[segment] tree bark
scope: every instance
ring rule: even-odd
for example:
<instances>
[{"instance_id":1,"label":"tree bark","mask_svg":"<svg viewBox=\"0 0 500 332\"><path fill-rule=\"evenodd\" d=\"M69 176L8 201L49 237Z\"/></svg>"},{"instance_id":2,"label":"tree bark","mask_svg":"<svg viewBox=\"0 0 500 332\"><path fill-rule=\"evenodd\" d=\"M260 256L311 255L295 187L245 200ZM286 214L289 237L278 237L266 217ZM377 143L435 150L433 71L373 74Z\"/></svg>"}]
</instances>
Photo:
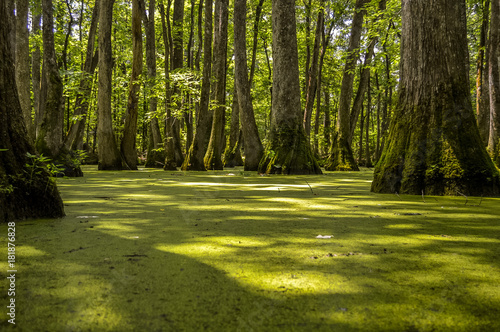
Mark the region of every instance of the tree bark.
<instances>
[{"instance_id":1,"label":"tree bark","mask_svg":"<svg viewBox=\"0 0 500 332\"><path fill-rule=\"evenodd\" d=\"M163 166L164 170L177 170L177 165L175 159L174 147L172 139L171 140L172 135L173 121L171 111L171 90L169 74L170 70L170 65L171 51L167 20L163 3L159 5L161 17L162 27L162 35L165 47L165 62L164 66L165 76L165 89L166 93L165 104L166 113L165 126L165 139L164 143L165 149L165 156ZM168 13L170 10L171 0L168 3Z\"/></svg>"},{"instance_id":2,"label":"tree bark","mask_svg":"<svg viewBox=\"0 0 500 332\"><path fill-rule=\"evenodd\" d=\"M370 130L370 120L372 104L371 93L371 86L370 79L368 83L367 100L366 122L366 152L365 167L372 167L371 155L370 148L370 140L369 136Z\"/></svg>"},{"instance_id":3,"label":"tree bark","mask_svg":"<svg viewBox=\"0 0 500 332\"><path fill-rule=\"evenodd\" d=\"M39 126L41 122L40 105L40 96L41 70L40 72L41 64L41 56L40 45L36 42L34 49L32 53L32 83L33 97L34 119L34 123L35 133L34 138L38 136L38 132ZM41 10L40 3L36 0L33 7L32 18L32 35L40 35Z\"/></svg>"},{"instance_id":4,"label":"tree bark","mask_svg":"<svg viewBox=\"0 0 500 332\"><path fill-rule=\"evenodd\" d=\"M29 218L57 218L65 215L62 201L56 186L43 164L39 166L33 174L24 166L32 162L26 153L35 154L34 149L28 138L28 134L24 122L15 80L14 57L9 42L10 23L5 1L0 1L0 8L0 51L0 109L0 223Z\"/></svg>"},{"instance_id":5,"label":"tree bark","mask_svg":"<svg viewBox=\"0 0 500 332\"><path fill-rule=\"evenodd\" d=\"M309 142L304 132L301 107L296 25L295 12L295 0L272 0L272 11L273 55L274 60L271 125L269 136L269 144L259 166L259 172L265 173L288 174L321 174L321 170L312 153Z\"/></svg>"},{"instance_id":6,"label":"tree bark","mask_svg":"<svg viewBox=\"0 0 500 332\"><path fill-rule=\"evenodd\" d=\"M142 39L141 21L143 9L139 0L132 0L132 32L133 58L131 76L129 86L128 98L123 135L121 143L121 152L123 160L128 169L137 170L137 160L138 158L136 146L137 126L139 95L141 83L139 81L143 66Z\"/></svg>"},{"instance_id":7,"label":"tree bark","mask_svg":"<svg viewBox=\"0 0 500 332\"><path fill-rule=\"evenodd\" d=\"M490 121L489 100L488 77L488 72L487 61L485 61L487 48L487 40L489 20L489 14L490 0L482 0L482 9L483 11L479 47L477 61L476 92L476 108L478 125L484 146L488 144L489 137Z\"/></svg>"},{"instance_id":8,"label":"tree bark","mask_svg":"<svg viewBox=\"0 0 500 332\"><path fill-rule=\"evenodd\" d=\"M258 39L259 25L261 18L263 5L265 0L259 0L259 2L256 8L255 15L255 19L253 27L253 35L252 50L252 54L250 70L250 74L249 81L251 87L252 85L255 71L256 61L257 48L258 44Z\"/></svg>"},{"instance_id":9,"label":"tree bark","mask_svg":"<svg viewBox=\"0 0 500 332\"><path fill-rule=\"evenodd\" d=\"M356 0L350 38L341 86L338 115L335 134L329 159L327 163L326 169L332 171L358 171L359 169L354 159L351 145L349 141L350 131L350 108L352 96L356 64L359 57L359 49L362 30L364 13L363 7L368 0Z\"/></svg>"},{"instance_id":10,"label":"tree bark","mask_svg":"<svg viewBox=\"0 0 500 332\"><path fill-rule=\"evenodd\" d=\"M98 151L98 170L117 170L122 169L122 165L120 153L117 146L112 123L111 105L112 87L112 59L111 36L111 30L114 0L99 0L99 31L98 36L99 60L98 64L99 68L98 85L98 124L97 129Z\"/></svg>"},{"instance_id":11,"label":"tree bark","mask_svg":"<svg viewBox=\"0 0 500 332\"><path fill-rule=\"evenodd\" d=\"M216 16L217 14L214 35L214 64L213 64L215 83L214 88L214 96L215 106L211 133L208 148L204 160L205 168L212 170L223 170L222 156L224 151L225 135L224 137L225 121L225 106L226 100L225 96L226 76L227 52L228 30L228 0L217 0L216 4L219 8L215 10Z\"/></svg>"},{"instance_id":12,"label":"tree bark","mask_svg":"<svg viewBox=\"0 0 500 332\"><path fill-rule=\"evenodd\" d=\"M304 127L306 135L309 139L311 130L311 124L312 114L314 106L314 102L316 94L317 82L319 68L320 46L322 38L322 34L324 29L324 0L322 0L320 4L320 8L316 25L315 39L310 67L308 70L308 81L306 87L306 104L304 114Z\"/></svg>"},{"instance_id":13,"label":"tree bark","mask_svg":"<svg viewBox=\"0 0 500 332\"><path fill-rule=\"evenodd\" d=\"M250 82L248 78L248 74L246 48L246 0L236 0L234 7L234 46L235 68L235 86L238 97L239 111L241 119L244 142L244 148L245 156L244 169L248 171L257 171L264 150L259 137L258 129L256 124L250 91Z\"/></svg>"},{"instance_id":14,"label":"tree bark","mask_svg":"<svg viewBox=\"0 0 500 332\"><path fill-rule=\"evenodd\" d=\"M331 122L330 105L330 93L328 90L324 92L325 104L325 108L323 126L323 143L321 146L321 151L323 155L327 154L330 146L332 126Z\"/></svg>"},{"instance_id":15,"label":"tree bark","mask_svg":"<svg viewBox=\"0 0 500 332\"><path fill-rule=\"evenodd\" d=\"M62 100L63 88L63 84L59 72L55 51L54 38L53 9L52 0L42 0L43 19L43 61L42 74L43 80L41 86L41 98L40 111L42 118L36 143L37 151L53 158L59 154L62 144L63 121L64 117Z\"/></svg>"},{"instance_id":16,"label":"tree bark","mask_svg":"<svg viewBox=\"0 0 500 332\"><path fill-rule=\"evenodd\" d=\"M212 117L209 111L212 58L212 16L213 0L206 0L205 11L204 38L204 44L203 75L200 100L200 106L196 123L196 130L192 144L181 167L182 170L190 170L205 171L204 158L210 134L210 126L212 122Z\"/></svg>"},{"instance_id":17,"label":"tree bark","mask_svg":"<svg viewBox=\"0 0 500 332\"><path fill-rule=\"evenodd\" d=\"M156 60L156 45L155 22L155 0L149 0L148 14L146 14L146 5L142 5L143 10L142 14L145 27L146 39L146 61L148 73L148 90L153 92L153 96L149 98L149 107L148 112L151 116L149 125L150 127L150 141L148 146L146 163L145 164L146 167L154 167L158 168L162 167L165 159L165 152L158 119L156 115L158 100L154 92L156 88L157 65Z\"/></svg>"},{"instance_id":18,"label":"tree bark","mask_svg":"<svg viewBox=\"0 0 500 332\"><path fill-rule=\"evenodd\" d=\"M16 59L15 64L16 72L16 80L21 107L23 112L23 116L28 132L30 140L34 140L34 136L35 132L31 112L30 79L29 37L28 26L28 6L29 2L25 0L17 0L16 4Z\"/></svg>"},{"instance_id":19,"label":"tree bark","mask_svg":"<svg viewBox=\"0 0 500 332\"><path fill-rule=\"evenodd\" d=\"M240 116L238 99L238 95L236 91L234 91L230 124L230 133L226 147L223 160L224 162L224 167L229 167L242 166L243 162L240 151L242 140L242 132L240 129Z\"/></svg>"},{"instance_id":20,"label":"tree bark","mask_svg":"<svg viewBox=\"0 0 500 332\"><path fill-rule=\"evenodd\" d=\"M85 62L83 65L83 71L79 86L79 90L76 97L74 115L77 119L72 124L64 141L64 146L66 150L81 150L83 146L83 138L86 121L89 105L89 101L91 97L93 78L98 61L98 51L95 51L96 38L99 15L99 0L97 0L94 6L86 51Z\"/></svg>"},{"instance_id":21,"label":"tree bark","mask_svg":"<svg viewBox=\"0 0 500 332\"><path fill-rule=\"evenodd\" d=\"M356 126L359 118L360 110L364 101L366 92L368 88L370 77L371 70L370 69L371 61L373 57L374 53L374 48L378 38L376 37L371 39L366 52L364 62L362 66L359 82L358 88L353 104L350 114L350 130L348 142L351 144L353 139Z\"/></svg>"},{"instance_id":22,"label":"tree bark","mask_svg":"<svg viewBox=\"0 0 500 332\"><path fill-rule=\"evenodd\" d=\"M171 46L172 54L172 70L180 69L184 67L183 58L183 30L184 8L184 0L174 0L174 7L172 27L172 48ZM168 129L169 136L167 137L168 143L166 149L173 149L173 151L167 151L165 163L166 167L173 168L172 164L176 167L181 165L183 161L182 149L180 136L178 119L172 116L170 116L167 122L169 127ZM177 86L173 85L173 95L180 101L182 97L180 91ZM172 155L175 160L172 160ZM181 102L178 103L180 106Z\"/></svg>"},{"instance_id":23,"label":"tree bark","mask_svg":"<svg viewBox=\"0 0 500 332\"><path fill-rule=\"evenodd\" d=\"M494 195L499 193L500 181L498 172L483 146L472 108L468 72L468 54L465 0L458 1L436 0L403 1L402 11L401 73L399 99L391 125L388 140L375 170L372 191L389 193L439 195Z\"/></svg>"},{"instance_id":24,"label":"tree bark","mask_svg":"<svg viewBox=\"0 0 500 332\"><path fill-rule=\"evenodd\" d=\"M497 165L500 165L500 62L500 8L500 0L493 0L491 4L490 38L489 45L489 53L488 57L489 61L488 71L489 83L490 111L490 120L492 123L489 138L488 148L493 157L493 159Z\"/></svg>"}]
</instances>

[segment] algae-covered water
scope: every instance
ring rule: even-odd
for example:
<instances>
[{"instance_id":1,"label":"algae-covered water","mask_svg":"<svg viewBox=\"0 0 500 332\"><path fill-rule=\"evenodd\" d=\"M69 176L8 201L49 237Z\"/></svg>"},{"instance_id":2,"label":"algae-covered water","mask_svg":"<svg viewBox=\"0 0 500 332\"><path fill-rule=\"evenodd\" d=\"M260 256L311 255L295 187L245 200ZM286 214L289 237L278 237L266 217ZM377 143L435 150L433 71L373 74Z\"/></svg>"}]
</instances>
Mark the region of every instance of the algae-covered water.
<instances>
[{"instance_id":1,"label":"algae-covered water","mask_svg":"<svg viewBox=\"0 0 500 332\"><path fill-rule=\"evenodd\" d=\"M66 217L58 220L30 220L16 222L16 269L15 296L9 295L9 280L0 281L1 331L14 330L6 306L15 298L15 329L19 331L500 331L500 198L404 196L369 193L372 171L327 173L317 176L262 176L237 169L214 172L172 172L154 169L114 172L98 172L94 166L85 166L83 178L58 178L58 186L65 203ZM0 246L7 252L8 225L0 225ZM6 253L0 264L2 276L7 276L8 262Z\"/></svg>"}]
</instances>

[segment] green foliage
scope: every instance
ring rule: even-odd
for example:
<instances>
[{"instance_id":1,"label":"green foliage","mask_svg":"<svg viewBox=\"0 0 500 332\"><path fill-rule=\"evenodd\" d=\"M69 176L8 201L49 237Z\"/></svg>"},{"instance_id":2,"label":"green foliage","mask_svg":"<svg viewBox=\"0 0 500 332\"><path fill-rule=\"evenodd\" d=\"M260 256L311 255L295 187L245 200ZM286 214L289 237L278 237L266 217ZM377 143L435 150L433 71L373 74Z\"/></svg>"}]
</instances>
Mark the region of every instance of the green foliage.
<instances>
[{"instance_id":1,"label":"green foliage","mask_svg":"<svg viewBox=\"0 0 500 332\"><path fill-rule=\"evenodd\" d=\"M27 152L25 157L28 157L28 162L24 166L24 171L27 176L27 183L32 184L35 178L40 178L44 176L44 174L48 174L46 189L50 186L55 187L55 182L54 177L64 174L64 167L53 163L51 159L47 157L43 156L43 153L39 156Z\"/></svg>"}]
</instances>

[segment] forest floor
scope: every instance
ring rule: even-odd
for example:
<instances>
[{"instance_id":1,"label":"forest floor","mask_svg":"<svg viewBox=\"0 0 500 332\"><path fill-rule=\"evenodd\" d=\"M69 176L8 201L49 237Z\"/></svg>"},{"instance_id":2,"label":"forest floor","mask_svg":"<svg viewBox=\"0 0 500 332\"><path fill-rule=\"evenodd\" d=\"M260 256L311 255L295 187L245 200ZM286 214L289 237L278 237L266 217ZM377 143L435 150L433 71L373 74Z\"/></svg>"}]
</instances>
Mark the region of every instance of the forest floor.
<instances>
[{"instance_id":1,"label":"forest floor","mask_svg":"<svg viewBox=\"0 0 500 332\"><path fill-rule=\"evenodd\" d=\"M66 218L54 220L30 220L16 222L16 331L27 331L500 331L500 198L403 196L370 193L372 171L327 173L315 176L262 176L237 169L214 172L174 172L151 169L115 172L98 172L95 166L84 166L84 178L58 178L58 186L65 203ZM7 332L8 281L4 278L0 285L0 329ZM0 225L1 248L7 248L7 225ZM2 276L9 270L5 253L0 265Z\"/></svg>"}]
</instances>

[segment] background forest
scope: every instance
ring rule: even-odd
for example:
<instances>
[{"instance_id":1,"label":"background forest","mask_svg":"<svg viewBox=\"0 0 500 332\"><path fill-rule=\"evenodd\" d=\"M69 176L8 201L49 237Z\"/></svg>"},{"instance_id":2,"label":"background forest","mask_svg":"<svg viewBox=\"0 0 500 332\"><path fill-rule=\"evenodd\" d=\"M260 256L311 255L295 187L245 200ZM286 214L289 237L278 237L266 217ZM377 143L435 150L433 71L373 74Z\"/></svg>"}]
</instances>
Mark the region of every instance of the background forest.
<instances>
[{"instance_id":1,"label":"background forest","mask_svg":"<svg viewBox=\"0 0 500 332\"><path fill-rule=\"evenodd\" d=\"M244 164L242 158L251 153L243 140L253 142L251 147L267 146L272 98L273 64L271 2L262 0L217 0L213 3L201 0L149 0L114 1L67 0L18 1L10 0L14 29L11 33L12 49L15 49L16 77L20 99L29 133L39 152L51 158L73 161L86 153L86 162L100 162L100 169L135 169L140 162L152 167L195 169L217 169ZM301 97L305 131L317 160L323 166L327 164L333 138L335 134L342 94L347 101L350 128L349 142L358 165L371 167L380 158L396 101L399 70L401 27L401 4L399 0L300 0L295 4ZM490 0L467 0L467 18L470 64L470 90L484 144L494 148L495 134L491 131L487 68L490 33L498 29L495 19L490 22ZM111 89L109 93L111 121L112 134L99 137L98 122L104 122L107 105L98 98L98 71L106 61L110 66ZM203 165L194 165L187 157L196 135L205 133L204 147L208 148ZM106 28L111 39L110 54L99 48ZM250 91L248 97L238 103L237 83L240 79L242 91ZM248 69L235 70L235 63L241 59L246 63ZM66 175L79 175L78 167L72 169L66 167ZM98 157L99 145L111 148ZM113 12L102 13L105 6ZM256 170L256 165L246 168Z\"/></svg>"}]
</instances>

